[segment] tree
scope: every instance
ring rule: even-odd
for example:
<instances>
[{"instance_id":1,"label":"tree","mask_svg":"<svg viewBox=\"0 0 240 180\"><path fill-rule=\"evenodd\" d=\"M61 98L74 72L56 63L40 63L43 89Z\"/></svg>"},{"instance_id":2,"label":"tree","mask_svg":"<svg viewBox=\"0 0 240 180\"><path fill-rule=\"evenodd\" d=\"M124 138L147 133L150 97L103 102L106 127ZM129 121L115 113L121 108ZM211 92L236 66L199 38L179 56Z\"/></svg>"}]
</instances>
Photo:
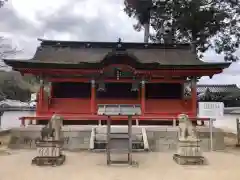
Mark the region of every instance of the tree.
<instances>
[{"instance_id":1,"label":"tree","mask_svg":"<svg viewBox=\"0 0 240 180\"><path fill-rule=\"evenodd\" d=\"M2 7L3 6L6 1L7 3L7 0L0 0L0 7Z\"/></svg>"},{"instance_id":2,"label":"tree","mask_svg":"<svg viewBox=\"0 0 240 180\"><path fill-rule=\"evenodd\" d=\"M18 52L17 48L12 46L12 44L7 41L9 40L3 37L0 37L0 60L1 60L9 56L14 55ZM2 62L1 62L0 67L8 67Z\"/></svg>"},{"instance_id":3,"label":"tree","mask_svg":"<svg viewBox=\"0 0 240 180\"><path fill-rule=\"evenodd\" d=\"M233 53L239 48L240 38L240 6L238 0L125 0L125 11L129 17L137 18L139 21L138 25L134 26L136 30L140 30L149 17L150 26L154 29L154 33L150 34L150 38L153 42L176 43L191 43L193 48L194 53L200 52L200 56L201 58L203 53L210 48L214 48L217 54L224 53L226 61L235 61L239 58ZM148 6L144 5L143 1L147 1L152 5Z\"/></svg>"},{"instance_id":4,"label":"tree","mask_svg":"<svg viewBox=\"0 0 240 180\"><path fill-rule=\"evenodd\" d=\"M24 89L20 88L16 81L14 80L16 79L11 79L13 80L4 80L4 86L1 87L1 92L4 94L4 98L9 99L24 101L26 101L30 100L31 95L31 91L28 89ZM14 82L16 83L13 83Z\"/></svg>"},{"instance_id":5,"label":"tree","mask_svg":"<svg viewBox=\"0 0 240 180\"><path fill-rule=\"evenodd\" d=\"M14 49L12 46L13 45L10 45L4 37L0 37L0 60L1 60L9 55L15 54L17 52L15 47ZM8 1L6 0L0 0L0 8ZM7 67L2 63L4 62L1 62L0 67Z\"/></svg>"},{"instance_id":6,"label":"tree","mask_svg":"<svg viewBox=\"0 0 240 180\"><path fill-rule=\"evenodd\" d=\"M9 72L1 71L0 69L0 101L6 99L11 99L23 101L27 101L30 99L31 95L31 90L28 88L24 88L19 85L23 83L23 79L22 81L21 75L13 71ZM7 67L2 61L2 59L8 57L9 55L13 55L17 53L18 51L16 47L13 47L11 43L6 38L2 37L0 37L0 67L7 68ZM2 7L7 0L0 0L0 8Z\"/></svg>"}]
</instances>

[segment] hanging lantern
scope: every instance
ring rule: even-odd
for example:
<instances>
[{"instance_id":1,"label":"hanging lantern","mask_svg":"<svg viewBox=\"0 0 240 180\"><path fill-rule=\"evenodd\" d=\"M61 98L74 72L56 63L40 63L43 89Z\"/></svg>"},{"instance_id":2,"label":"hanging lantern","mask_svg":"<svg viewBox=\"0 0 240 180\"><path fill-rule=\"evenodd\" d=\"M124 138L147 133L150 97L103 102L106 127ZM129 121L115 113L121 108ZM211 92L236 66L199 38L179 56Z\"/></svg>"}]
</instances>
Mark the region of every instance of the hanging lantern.
<instances>
[{"instance_id":1,"label":"hanging lantern","mask_svg":"<svg viewBox=\"0 0 240 180\"><path fill-rule=\"evenodd\" d=\"M102 83L99 83L97 91L100 92L105 92L106 90L105 83L101 82Z\"/></svg>"},{"instance_id":2,"label":"hanging lantern","mask_svg":"<svg viewBox=\"0 0 240 180\"><path fill-rule=\"evenodd\" d=\"M189 82L185 82L184 85L184 98L187 99L185 98L190 98L192 93L191 92L191 82L187 81Z\"/></svg>"},{"instance_id":3,"label":"hanging lantern","mask_svg":"<svg viewBox=\"0 0 240 180\"><path fill-rule=\"evenodd\" d=\"M132 85L131 91L135 92L138 91L139 91L139 83L137 82L133 82Z\"/></svg>"},{"instance_id":4,"label":"hanging lantern","mask_svg":"<svg viewBox=\"0 0 240 180\"><path fill-rule=\"evenodd\" d=\"M115 70L115 74L118 81L122 75L122 71L118 68L116 68Z\"/></svg>"}]
</instances>

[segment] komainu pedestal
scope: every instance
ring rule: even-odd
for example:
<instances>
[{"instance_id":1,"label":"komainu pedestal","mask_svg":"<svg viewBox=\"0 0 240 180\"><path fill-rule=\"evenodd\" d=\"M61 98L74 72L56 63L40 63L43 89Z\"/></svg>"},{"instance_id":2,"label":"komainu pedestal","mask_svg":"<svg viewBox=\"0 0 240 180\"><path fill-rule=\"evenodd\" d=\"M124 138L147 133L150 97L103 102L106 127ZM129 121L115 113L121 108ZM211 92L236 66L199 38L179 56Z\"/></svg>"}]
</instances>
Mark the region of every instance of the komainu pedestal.
<instances>
[{"instance_id":1,"label":"komainu pedestal","mask_svg":"<svg viewBox=\"0 0 240 180\"><path fill-rule=\"evenodd\" d=\"M173 159L179 164L183 165L198 164L203 164L204 162L204 158L202 155L199 143L200 143L200 140L192 141L186 141L182 140L181 142L179 139L178 143L177 152L178 153L174 154Z\"/></svg>"},{"instance_id":2,"label":"komainu pedestal","mask_svg":"<svg viewBox=\"0 0 240 180\"><path fill-rule=\"evenodd\" d=\"M204 158L202 155L202 153L200 147L200 140L196 135L196 131L192 124L187 115L183 114L181 114L178 116L179 124L179 137L178 142L177 153L173 155L173 159L179 164L183 165L198 164L203 164L204 162Z\"/></svg>"},{"instance_id":3,"label":"komainu pedestal","mask_svg":"<svg viewBox=\"0 0 240 180\"><path fill-rule=\"evenodd\" d=\"M55 141L50 139L44 141L40 140L36 142L37 150L38 155L32 160L32 164L35 164L39 166L47 165L56 166L62 165L65 161L65 155L63 155L61 150L63 145L63 142L61 141Z\"/></svg>"},{"instance_id":4,"label":"komainu pedestal","mask_svg":"<svg viewBox=\"0 0 240 180\"><path fill-rule=\"evenodd\" d=\"M65 155L62 154L62 148L64 143L60 135L62 124L62 119L60 116L54 115L51 119L48 125L42 129L41 134L41 140L37 141L36 143L37 151L38 155L32 160L32 164L35 164L39 166L47 165L56 166L62 165L65 161Z\"/></svg>"}]
</instances>

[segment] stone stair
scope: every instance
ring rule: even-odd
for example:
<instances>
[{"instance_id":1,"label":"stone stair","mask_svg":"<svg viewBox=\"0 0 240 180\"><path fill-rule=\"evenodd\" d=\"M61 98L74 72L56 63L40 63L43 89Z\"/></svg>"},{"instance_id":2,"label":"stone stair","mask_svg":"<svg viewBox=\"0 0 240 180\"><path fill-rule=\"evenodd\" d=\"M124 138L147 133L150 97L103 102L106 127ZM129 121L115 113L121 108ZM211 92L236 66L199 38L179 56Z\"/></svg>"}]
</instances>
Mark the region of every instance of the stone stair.
<instances>
[{"instance_id":1,"label":"stone stair","mask_svg":"<svg viewBox=\"0 0 240 180\"><path fill-rule=\"evenodd\" d=\"M105 126L100 126L92 129L92 131L90 141L90 149L96 151L104 151L106 150L107 138L107 127ZM145 128L134 126L132 128L132 147L133 151L148 151L149 147ZM116 143L112 144L113 149L118 150L119 150L126 147L123 147L128 136L128 127L126 126L111 126L111 133L110 137L116 139L117 139Z\"/></svg>"}]
</instances>

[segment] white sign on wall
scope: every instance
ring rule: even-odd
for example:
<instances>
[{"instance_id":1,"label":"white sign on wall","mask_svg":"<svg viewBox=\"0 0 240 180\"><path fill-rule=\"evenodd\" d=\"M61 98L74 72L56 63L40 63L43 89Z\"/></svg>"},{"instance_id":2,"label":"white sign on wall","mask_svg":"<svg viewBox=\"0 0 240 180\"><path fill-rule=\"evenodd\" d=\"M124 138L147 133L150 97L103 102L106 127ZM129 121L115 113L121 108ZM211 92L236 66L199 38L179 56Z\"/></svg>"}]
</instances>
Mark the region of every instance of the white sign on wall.
<instances>
[{"instance_id":1,"label":"white sign on wall","mask_svg":"<svg viewBox=\"0 0 240 180\"><path fill-rule=\"evenodd\" d=\"M222 102L199 102L199 107L198 105L199 112L198 116L202 118L215 118L220 117L224 115L224 103Z\"/></svg>"}]
</instances>

